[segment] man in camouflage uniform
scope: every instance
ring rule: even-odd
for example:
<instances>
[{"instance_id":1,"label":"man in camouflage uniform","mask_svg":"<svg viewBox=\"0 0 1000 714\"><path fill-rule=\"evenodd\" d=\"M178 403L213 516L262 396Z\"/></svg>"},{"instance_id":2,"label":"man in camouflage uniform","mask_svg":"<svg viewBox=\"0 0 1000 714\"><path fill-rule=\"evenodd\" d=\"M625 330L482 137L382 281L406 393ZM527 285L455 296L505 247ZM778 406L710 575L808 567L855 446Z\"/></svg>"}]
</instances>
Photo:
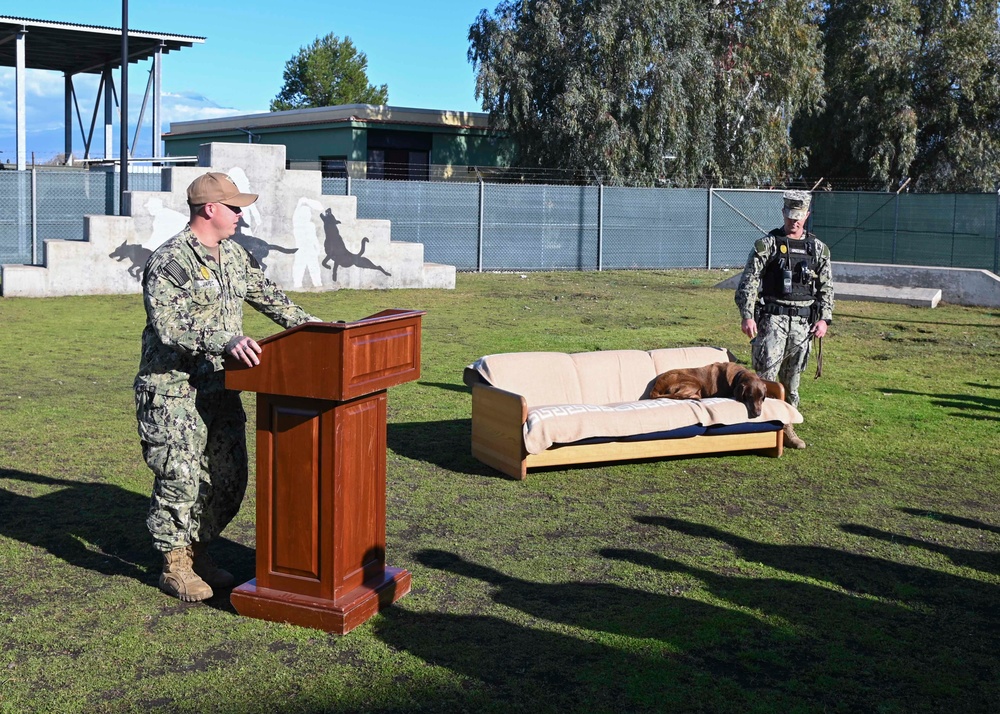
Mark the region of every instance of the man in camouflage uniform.
<instances>
[{"instance_id":1,"label":"man in camouflage uniform","mask_svg":"<svg viewBox=\"0 0 1000 714\"><path fill-rule=\"evenodd\" d=\"M753 366L760 378L783 383L788 403L798 407L800 377L806 367L813 337L822 338L831 324L834 301L830 252L828 247L804 229L812 199L806 191L786 191L783 195L784 224L755 242L734 298L742 317L741 329L752 341ZM795 448L805 448L806 444L788 423L784 428L785 443Z\"/></svg>"},{"instance_id":2,"label":"man in camouflage uniform","mask_svg":"<svg viewBox=\"0 0 1000 714\"><path fill-rule=\"evenodd\" d=\"M206 173L188 187L190 224L155 251L144 268L143 289L146 316L139 372L134 382L138 428L144 458L155 476L147 522L155 549L163 553L164 565L158 586L165 592L189 603L211 597L214 589L231 587L234 576L215 565L205 548L239 512L248 477L244 413L239 392L224 389L223 355L228 354L251 367L259 363L260 345L242 333L243 301L285 327L318 320L294 304L263 272L258 262L230 237L236 232L243 208L252 204L258 195L242 193L225 173Z\"/></svg>"}]
</instances>

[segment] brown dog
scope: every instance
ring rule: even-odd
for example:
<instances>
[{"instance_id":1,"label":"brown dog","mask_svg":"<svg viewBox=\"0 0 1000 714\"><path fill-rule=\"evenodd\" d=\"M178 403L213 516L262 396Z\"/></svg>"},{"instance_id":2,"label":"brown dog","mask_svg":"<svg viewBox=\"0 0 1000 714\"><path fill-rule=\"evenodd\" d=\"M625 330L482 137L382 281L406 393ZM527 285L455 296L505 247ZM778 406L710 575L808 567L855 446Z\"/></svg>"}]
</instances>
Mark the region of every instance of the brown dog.
<instances>
[{"instance_id":1,"label":"brown dog","mask_svg":"<svg viewBox=\"0 0 1000 714\"><path fill-rule=\"evenodd\" d=\"M752 371L733 362L719 362L696 368L676 369L660 374L656 379L650 393L650 398L695 399L711 397L733 398L746 406L749 418L754 418L760 416L766 392L766 383Z\"/></svg>"}]
</instances>

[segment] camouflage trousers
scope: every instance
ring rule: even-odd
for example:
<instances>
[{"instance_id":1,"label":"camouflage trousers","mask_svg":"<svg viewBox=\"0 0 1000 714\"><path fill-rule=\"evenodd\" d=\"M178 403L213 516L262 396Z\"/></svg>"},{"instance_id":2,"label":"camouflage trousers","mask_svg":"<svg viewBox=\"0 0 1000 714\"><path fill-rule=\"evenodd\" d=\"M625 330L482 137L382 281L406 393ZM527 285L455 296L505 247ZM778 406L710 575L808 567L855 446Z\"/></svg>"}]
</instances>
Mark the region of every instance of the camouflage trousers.
<instances>
[{"instance_id":1,"label":"camouflage trousers","mask_svg":"<svg viewBox=\"0 0 1000 714\"><path fill-rule=\"evenodd\" d=\"M811 347L810 322L807 318L793 316L764 314L758 324L758 333L753 343L752 355L753 367L759 376L767 381L779 381L785 388L785 401L797 407L799 403L799 387L801 375L806 368Z\"/></svg>"},{"instance_id":2,"label":"camouflage trousers","mask_svg":"<svg viewBox=\"0 0 1000 714\"><path fill-rule=\"evenodd\" d=\"M167 551L186 546L194 542L207 542L218 536L239 511L246 489L248 474L245 427L246 417L238 392L228 390L194 396L168 396L143 390L136 390L136 409L139 433L144 459L155 476L147 522L155 550Z\"/></svg>"}]
</instances>

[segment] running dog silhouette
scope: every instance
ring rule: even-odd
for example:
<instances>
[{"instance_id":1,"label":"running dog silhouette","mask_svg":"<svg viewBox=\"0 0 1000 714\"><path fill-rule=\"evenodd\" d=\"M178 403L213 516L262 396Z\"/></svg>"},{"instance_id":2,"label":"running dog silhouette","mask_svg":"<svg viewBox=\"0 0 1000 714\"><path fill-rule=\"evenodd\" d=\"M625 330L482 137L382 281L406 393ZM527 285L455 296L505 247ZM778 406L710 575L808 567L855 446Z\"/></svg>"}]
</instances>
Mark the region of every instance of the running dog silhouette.
<instances>
[{"instance_id":1,"label":"running dog silhouette","mask_svg":"<svg viewBox=\"0 0 1000 714\"><path fill-rule=\"evenodd\" d=\"M387 276L392 276L388 271L363 256L369 237L362 237L360 251L356 255L348 249L337 226L341 223L332 213L331 209L326 209L320 216L324 226L325 237L324 246L326 256L321 263L323 267L329 267L332 260L332 279L336 283L338 267L355 267L376 270Z\"/></svg>"},{"instance_id":2,"label":"running dog silhouette","mask_svg":"<svg viewBox=\"0 0 1000 714\"><path fill-rule=\"evenodd\" d=\"M128 269L128 274L138 281L142 281L142 274L146 264L153 252L152 251L137 244L128 244L126 240L108 256L119 262L126 260L130 260L132 264Z\"/></svg>"},{"instance_id":3,"label":"running dog silhouette","mask_svg":"<svg viewBox=\"0 0 1000 714\"><path fill-rule=\"evenodd\" d=\"M238 232L233 236L233 240L243 247L260 265L262 270L266 272L267 268L265 260L272 252L278 252L286 254L292 254L296 252L298 248L288 248L278 245L269 243L261 239L246 233L241 232L243 224L241 220Z\"/></svg>"}]
</instances>

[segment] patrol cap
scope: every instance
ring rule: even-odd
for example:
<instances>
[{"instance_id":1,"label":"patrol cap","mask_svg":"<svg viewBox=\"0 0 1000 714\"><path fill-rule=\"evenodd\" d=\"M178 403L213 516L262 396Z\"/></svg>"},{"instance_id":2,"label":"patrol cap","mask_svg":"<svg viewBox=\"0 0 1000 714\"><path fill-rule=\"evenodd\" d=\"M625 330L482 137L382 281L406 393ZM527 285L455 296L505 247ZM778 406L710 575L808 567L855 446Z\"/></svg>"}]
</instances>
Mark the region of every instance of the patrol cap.
<instances>
[{"instance_id":1,"label":"patrol cap","mask_svg":"<svg viewBox=\"0 0 1000 714\"><path fill-rule=\"evenodd\" d=\"M249 206L257 200L258 194L242 193L233 180L226 174L218 172L209 172L194 180L187 189L187 198L189 205L198 206L209 203L221 203L241 207Z\"/></svg>"},{"instance_id":2,"label":"patrol cap","mask_svg":"<svg viewBox=\"0 0 1000 714\"><path fill-rule=\"evenodd\" d=\"M783 192L783 214L787 217L793 220L803 220L808 216L811 200L810 192L799 190L791 190Z\"/></svg>"}]
</instances>

